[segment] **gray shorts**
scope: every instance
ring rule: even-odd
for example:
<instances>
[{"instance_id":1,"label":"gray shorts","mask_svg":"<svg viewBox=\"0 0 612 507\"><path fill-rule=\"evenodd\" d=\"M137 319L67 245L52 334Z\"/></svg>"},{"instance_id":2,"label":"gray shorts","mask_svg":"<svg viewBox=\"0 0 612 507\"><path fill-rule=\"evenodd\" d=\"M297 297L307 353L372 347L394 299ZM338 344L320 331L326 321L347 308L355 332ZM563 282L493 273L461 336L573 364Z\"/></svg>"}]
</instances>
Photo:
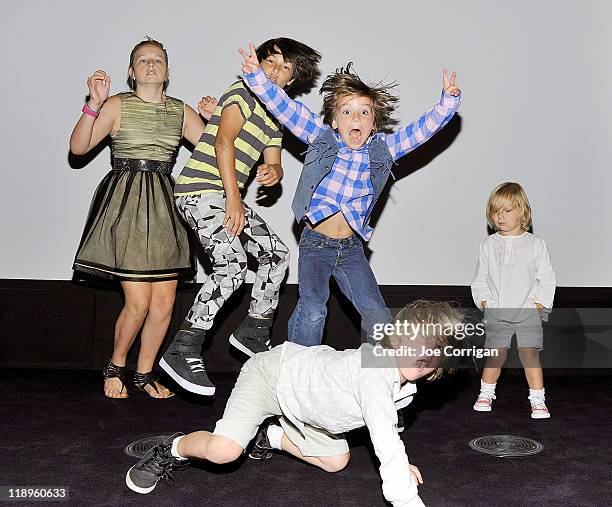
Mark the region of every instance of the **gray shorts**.
<instances>
[{"instance_id":1,"label":"gray shorts","mask_svg":"<svg viewBox=\"0 0 612 507\"><path fill-rule=\"evenodd\" d=\"M541 316L536 309L525 309L523 315L525 319L518 322L507 322L499 319L498 317L503 315L503 310L493 309L485 309L485 327L486 335L485 348L510 348L512 336L516 334L517 340L517 346L520 348L531 347L539 350L543 350L543 333Z\"/></svg>"},{"instance_id":2,"label":"gray shorts","mask_svg":"<svg viewBox=\"0 0 612 507\"><path fill-rule=\"evenodd\" d=\"M284 432L289 439L300 451L305 456L335 456L347 453L350 449L343 435L333 435L321 429L305 425L303 432L297 428L283 415L277 399L276 388L280 367L280 361L283 347L280 345L267 352L259 353L245 363L229 398L222 418L216 423L214 434L229 438L237 443L244 449L255 436L261 423L269 416L278 416Z\"/></svg>"}]
</instances>

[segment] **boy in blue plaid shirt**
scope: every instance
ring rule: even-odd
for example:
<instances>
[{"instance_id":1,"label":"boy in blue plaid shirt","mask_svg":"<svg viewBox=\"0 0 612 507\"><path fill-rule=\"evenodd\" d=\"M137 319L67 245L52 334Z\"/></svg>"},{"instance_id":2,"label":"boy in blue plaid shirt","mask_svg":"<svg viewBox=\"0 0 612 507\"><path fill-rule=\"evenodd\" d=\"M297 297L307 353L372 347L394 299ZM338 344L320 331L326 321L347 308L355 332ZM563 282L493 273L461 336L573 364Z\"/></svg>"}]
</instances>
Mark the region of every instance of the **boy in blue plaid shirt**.
<instances>
[{"instance_id":1,"label":"boy in blue plaid shirt","mask_svg":"<svg viewBox=\"0 0 612 507\"><path fill-rule=\"evenodd\" d=\"M305 224L299 243L298 277L300 298L289 322L289 341L308 346L321 344L327 309L330 276L334 276L340 288L360 313L364 330L371 342L374 324L391 322L391 317L380 292L377 282L364 253L362 241L370 240L373 229L368 224L373 209L390 174L393 163L428 140L451 120L460 103L460 90L455 86L456 72L449 79L446 68L443 72L443 91L439 103L408 126L390 134L379 132L390 120L397 99L387 91L388 86L371 86L364 83L348 64L326 78L320 91L324 96L324 118L312 112L304 104L289 98L285 92L268 79L261 69L254 46L250 43L250 54L242 49L244 81L272 114L299 139L310 144L292 206L297 221Z\"/></svg>"}]
</instances>

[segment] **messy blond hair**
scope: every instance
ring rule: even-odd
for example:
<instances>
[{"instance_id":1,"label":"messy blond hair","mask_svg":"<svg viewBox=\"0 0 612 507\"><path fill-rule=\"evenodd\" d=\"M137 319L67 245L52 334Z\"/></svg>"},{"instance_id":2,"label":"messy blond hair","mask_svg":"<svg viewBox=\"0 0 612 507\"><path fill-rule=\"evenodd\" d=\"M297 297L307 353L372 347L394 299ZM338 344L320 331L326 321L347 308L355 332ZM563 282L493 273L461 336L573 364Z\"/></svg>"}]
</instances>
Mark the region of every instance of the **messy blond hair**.
<instances>
[{"instance_id":1,"label":"messy blond hair","mask_svg":"<svg viewBox=\"0 0 612 507\"><path fill-rule=\"evenodd\" d=\"M464 316L457 308L446 302L438 301L417 300L403 308L397 315L395 321L401 324L406 323L416 325L421 323L422 336L428 343L429 348L442 348L449 345L453 346L457 343L453 334L448 331L458 329L463 325ZM395 332L384 337L381 341L381 345L387 349L400 349L411 346L411 341L414 337L403 333L399 334ZM440 378L445 373L452 373L455 369L448 366L448 356L443 355L442 363L426 379L433 380Z\"/></svg>"},{"instance_id":2,"label":"messy blond hair","mask_svg":"<svg viewBox=\"0 0 612 507\"><path fill-rule=\"evenodd\" d=\"M324 123L331 125L340 99L348 95L371 98L373 105L373 120L374 130L381 130L388 124L392 122L391 118L395 108L398 98L388 92L390 88L396 87L397 83L369 85L363 82L354 70L351 61L346 66L338 69L326 77L319 92L323 95L323 105Z\"/></svg>"},{"instance_id":3,"label":"messy blond hair","mask_svg":"<svg viewBox=\"0 0 612 507\"><path fill-rule=\"evenodd\" d=\"M515 207L519 209L520 213L520 225L523 230L528 230L531 225L531 208L526 193L520 184L512 182L504 182L497 186L491 193L487 204L486 213L488 225L493 229L496 229L492 218L494 213L505 207Z\"/></svg>"}]
</instances>

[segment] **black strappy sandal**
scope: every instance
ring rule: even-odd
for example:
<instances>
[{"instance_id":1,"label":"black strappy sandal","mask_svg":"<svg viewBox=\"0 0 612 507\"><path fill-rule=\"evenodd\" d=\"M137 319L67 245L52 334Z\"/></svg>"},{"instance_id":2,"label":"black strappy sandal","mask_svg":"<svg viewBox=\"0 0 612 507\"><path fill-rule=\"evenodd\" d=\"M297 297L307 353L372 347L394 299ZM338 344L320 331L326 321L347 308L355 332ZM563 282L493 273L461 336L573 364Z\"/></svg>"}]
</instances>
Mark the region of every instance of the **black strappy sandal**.
<instances>
[{"instance_id":1,"label":"black strappy sandal","mask_svg":"<svg viewBox=\"0 0 612 507\"><path fill-rule=\"evenodd\" d=\"M111 359L102 371L105 380L114 378L118 378L120 381L122 386L120 391L120 395L126 388L126 374L124 366L118 366L113 363ZM105 396L109 398L114 398L109 396Z\"/></svg>"},{"instance_id":2,"label":"black strappy sandal","mask_svg":"<svg viewBox=\"0 0 612 507\"><path fill-rule=\"evenodd\" d=\"M146 386L149 385L159 394L161 394L156 384L157 380L156 376L151 371L147 373L142 373L135 371L134 374L134 385L140 390L146 392ZM175 393L170 392L171 394L165 398L173 397Z\"/></svg>"}]
</instances>

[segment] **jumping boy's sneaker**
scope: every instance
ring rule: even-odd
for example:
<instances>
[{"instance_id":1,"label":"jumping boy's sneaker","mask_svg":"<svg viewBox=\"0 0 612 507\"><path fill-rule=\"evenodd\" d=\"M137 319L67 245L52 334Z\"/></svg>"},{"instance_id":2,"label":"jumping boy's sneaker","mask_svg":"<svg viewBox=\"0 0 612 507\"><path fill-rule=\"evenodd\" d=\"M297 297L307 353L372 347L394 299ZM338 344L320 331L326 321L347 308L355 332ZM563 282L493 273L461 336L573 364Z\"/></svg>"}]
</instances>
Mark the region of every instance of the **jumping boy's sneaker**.
<instances>
[{"instance_id":1,"label":"jumping boy's sneaker","mask_svg":"<svg viewBox=\"0 0 612 507\"><path fill-rule=\"evenodd\" d=\"M155 489L157 482L162 479L174 479L171 472L176 465L186 466L189 461L172 457L171 452L172 443L175 438L183 435L183 433L175 433L163 442L152 448L133 466L127 471L125 482L129 489L141 494L147 494Z\"/></svg>"},{"instance_id":2,"label":"jumping boy's sneaker","mask_svg":"<svg viewBox=\"0 0 612 507\"><path fill-rule=\"evenodd\" d=\"M490 394L486 392L481 391L473 407L474 411L487 412L492 411L492 401L496 398L494 394Z\"/></svg>"},{"instance_id":3,"label":"jumping boy's sneaker","mask_svg":"<svg viewBox=\"0 0 612 507\"><path fill-rule=\"evenodd\" d=\"M261 425L255 439L255 442L251 450L248 455L250 459L261 460L271 458L273 454L273 448L271 445L267 435L267 431L270 425L276 422L275 418L269 418Z\"/></svg>"},{"instance_id":4,"label":"jumping boy's sneaker","mask_svg":"<svg viewBox=\"0 0 612 507\"><path fill-rule=\"evenodd\" d=\"M229 338L230 344L245 354L251 357L260 352L264 352L270 349L270 335L272 323L272 317L258 318L247 316L240 326L234 332Z\"/></svg>"},{"instance_id":5,"label":"jumping boy's sneaker","mask_svg":"<svg viewBox=\"0 0 612 507\"><path fill-rule=\"evenodd\" d=\"M203 333L196 333L190 330L186 329L178 332L175 338L162 357L159 364L162 368L175 382L188 391L202 395L212 396L215 392L215 387L209 379L207 375L201 354L201 348L203 340Z\"/></svg>"},{"instance_id":6,"label":"jumping boy's sneaker","mask_svg":"<svg viewBox=\"0 0 612 507\"><path fill-rule=\"evenodd\" d=\"M529 398L531 405L531 419L543 419L550 418L550 413L546 405L544 396L530 395Z\"/></svg>"}]
</instances>

